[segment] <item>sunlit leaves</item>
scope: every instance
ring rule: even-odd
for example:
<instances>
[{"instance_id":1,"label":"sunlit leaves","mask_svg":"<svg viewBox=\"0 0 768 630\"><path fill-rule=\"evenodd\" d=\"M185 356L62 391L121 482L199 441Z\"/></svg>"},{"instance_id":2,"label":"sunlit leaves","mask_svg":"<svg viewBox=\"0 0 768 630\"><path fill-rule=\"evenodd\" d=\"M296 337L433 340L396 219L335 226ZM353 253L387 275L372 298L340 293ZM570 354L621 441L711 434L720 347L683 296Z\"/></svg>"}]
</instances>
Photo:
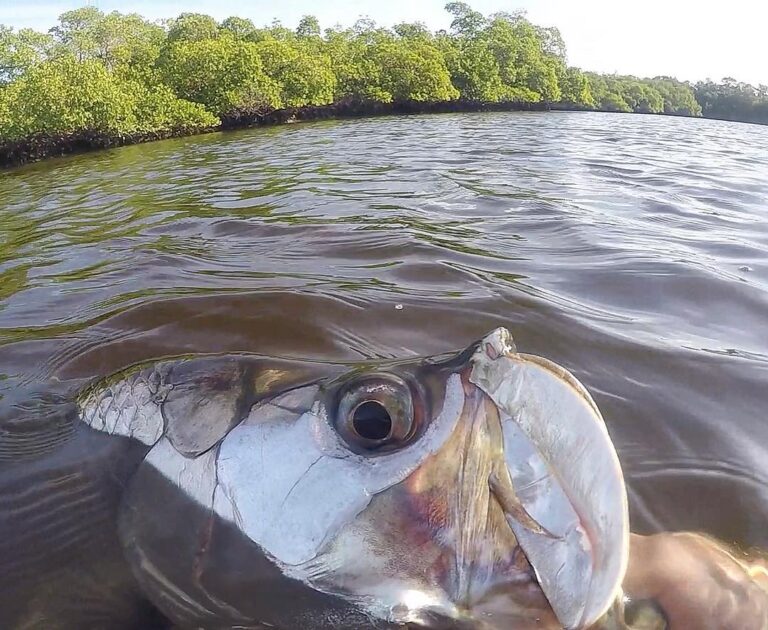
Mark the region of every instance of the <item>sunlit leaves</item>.
<instances>
[{"instance_id":1,"label":"sunlit leaves","mask_svg":"<svg viewBox=\"0 0 768 630\"><path fill-rule=\"evenodd\" d=\"M454 19L451 24L451 29L455 34L465 36L470 36L474 35L482 29L486 24L486 18L480 13L472 9L467 3L461 2L448 2L445 6L445 10L452 15Z\"/></svg>"},{"instance_id":2,"label":"sunlit leaves","mask_svg":"<svg viewBox=\"0 0 768 630\"><path fill-rule=\"evenodd\" d=\"M302 38L319 37L321 32L319 23L316 17L309 15L304 15L300 21L296 31L297 36Z\"/></svg>"},{"instance_id":3,"label":"sunlit leaves","mask_svg":"<svg viewBox=\"0 0 768 630\"><path fill-rule=\"evenodd\" d=\"M336 77L332 69L330 59L327 55L315 53L300 42L292 42L274 39L267 39L255 45L255 50L260 57L265 71L275 82L279 86L281 103L287 107L299 107L309 105L321 105L333 102L336 83Z\"/></svg>"},{"instance_id":4,"label":"sunlit leaves","mask_svg":"<svg viewBox=\"0 0 768 630\"><path fill-rule=\"evenodd\" d=\"M141 85L119 81L99 61L91 60L79 62L72 55L37 65L24 76L0 93L0 137L7 139L18 139L42 133L49 135L66 135L86 131L112 137L124 136L148 131L148 114L153 106L163 106L154 115L159 122L152 131L176 128L194 129L215 125L218 121L201 107L181 102L166 89L149 90Z\"/></svg>"},{"instance_id":5,"label":"sunlit leaves","mask_svg":"<svg viewBox=\"0 0 768 630\"><path fill-rule=\"evenodd\" d=\"M559 83L561 90L561 100L565 103L590 108L596 105L593 96L590 83L585 74L577 68L570 67L562 69L559 79Z\"/></svg>"},{"instance_id":6,"label":"sunlit leaves","mask_svg":"<svg viewBox=\"0 0 768 630\"><path fill-rule=\"evenodd\" d=\"M214 127L220 123L219 119L208 111L202 105L178 98L169 87L162 85L151 87L138 83L133 83L132 90L137 133L166 133L184 131L192 131L203 128Z\"/></svg>"},{"instance_id":7,"label":"sunlit leaves","mask_svg":"<svg viewBox=\"0 0 768 630\"><path fill-rule=\"evenodd\" d=\"M215 39L219 33L219 27L215 19L208 15L196 13L182 13L178 18L171 23L167 36L169 42L195 42Z\"/></svg>"},{"instance_id":8,"label":"sunlit leaves","mask_svg":"<svg viewBox=\"0 0 768 630\"><path fill-rule=\"evenodd\" d=\"M0 25L0 85L8 83L21 76L31 68L50 56L53 45L53 38L49 35L37 32L31 29L22 29L17 32L10 28Z\"/></svg>"},{"instance_id":9,"label":"sunlit leaves","mask_svg":"<svg viewBox=\"0 0 768 630\"><path fill-rule=\"evenodd\" d=\"M246 40L252 39L257 30L254 24L251 20L234 16L226 19L221 23L220 30L226 32L233 36L237 39Z\"/></svg>"},{"instance_id":10,"label":"sunlit leaves","mask_svg":"<svg viewBox=\"0 0 768 630\"><path fill-rule=\"evenodd\" d=\"M42 130L56 134L68 134L84 129L119 135L129 133L136 125L134 113L119 84L100 63L92 60L79 62L75 57L65 57L59 60L38 65L6 90L2 97L10 111L14 113L9 127L0 132L3 137L18 138L33 134Z\"/></svg>"},{"instance_id":11,"label":"sunlit leaves","mask_svg":"<svg viewBox=\"0 0 768 630\"><path fill-rule=\"evenodd\" d=\"M204 105L210 111L218 115L225 115L240 107L269 110L282 106L279 84L264 73L262 61L257 44L236 39L232 37L221 37L216 39L207 39L172 42L161 58L161 75L166 84L173 88L179 97Z\"/></svg>"},{"instance_id":12,"label":"sunlit leaves","mask_svg":"<svg viewBox=\"0 0 768 630\"><path fill-rule=\"evenodd\" d=\"M370 58L378 67L379 87L393 101L445 101L459 98L459 92L451 83L450 76L443 57L437 48L429 42L420 38L399 40L393 38L379 42L371 47Z\"/></svg>"},{"instance_id":13,"label":"sunlit leaves","mask_svg":"<svg viewBox=\"0 0 768 630\"><path fill-rule=\"evenodd\" d=\"M91 6L65 13L61 16L59 25L50 30L56 45L52 53L53 57L72 55L79 61L98 60L110 70L117 72L126 80L142 78L146 80L156 80L153 69L166 35L163 28L146 20L137 14L104 13Z\"/></svg>"}]
</instances>

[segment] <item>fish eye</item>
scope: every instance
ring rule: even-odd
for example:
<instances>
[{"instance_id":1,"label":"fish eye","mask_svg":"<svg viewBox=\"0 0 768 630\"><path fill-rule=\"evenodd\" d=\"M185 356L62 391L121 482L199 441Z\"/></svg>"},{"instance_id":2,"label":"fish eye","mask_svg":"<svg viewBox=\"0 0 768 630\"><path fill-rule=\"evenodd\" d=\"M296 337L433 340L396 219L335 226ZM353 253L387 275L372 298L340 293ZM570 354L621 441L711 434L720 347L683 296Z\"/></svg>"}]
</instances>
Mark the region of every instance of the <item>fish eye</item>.
<instances>
[{"instance_id":1,"label":"fish eye","mask_svg":"<svg viewBox=\"0 0 768 630\"><path fill-rule=\"evenodd\" d=\"M390 374L376 374L359 378L345 386L341 393L337 410L336 427L341 436L352 449L368 453L388 451L401 447L412 437L415 428L413 396L407 384L399 378Z\"/></svg>"},{"instance_id":2,"label":"fish eye","mask_svg":"<svg viewBox=\"0 0 768 630\"><path fill-rule=\"evenodd\" d=\"M389 412L383 404L372 400L361 403L352 413L352 425L357 435L364 439L371 440L381 440L386 438L390 435L392 428L392 419Z\"/></svg>"}]
</instances>

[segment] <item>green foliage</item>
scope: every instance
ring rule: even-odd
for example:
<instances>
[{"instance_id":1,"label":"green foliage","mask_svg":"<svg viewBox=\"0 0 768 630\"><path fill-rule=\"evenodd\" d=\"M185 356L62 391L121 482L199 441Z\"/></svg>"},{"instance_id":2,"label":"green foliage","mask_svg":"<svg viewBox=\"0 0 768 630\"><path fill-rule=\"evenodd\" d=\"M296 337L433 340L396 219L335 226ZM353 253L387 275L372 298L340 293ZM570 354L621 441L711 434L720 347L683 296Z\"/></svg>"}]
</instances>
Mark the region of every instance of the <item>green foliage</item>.
<instances>
[{"instance_id":1,"label":"green foliage","mask_svg":"<svg viewBox=\"0 0 768 630\"><path fill-rule=\"evenodd\" d=\"M196 13L182 13L177 19L172 22L168 31L167 38L169 43L180 42L195 42L215 39L219 33L219 28L214 18L208 15Z\"/></svg>"},{"instance_id":2,"label":"green foliage","mask_svg":"<svg viewBox=\"0 0 768 630\"><path fill-rule=\"evenodd\" d=\"M463 3L451 3L448 7L456 17L452 27L455 35L441 39L440 44L454 84L465 99L495 102L500 101L534 102L543 100L553 102L561 99L559 79L565 72L564 47L562 39L556 29L540 29L531 24L521 13L497 13L489 20L477 18Z\"/></svg>"},{"instance_id":3,"label":"green foliage","mask_svg":"<svg viewBox=\"0 0 768 630\"><path fill-rule=\"evenodd\" d=\"M165 131L179 128L190 130L216 125L218 121L201 107L180 101L166 88L148 89L140 84L120 81L96 60L79 61L72 55L35 65L26 75L0 93L0 137L13 140L40 134L53 135L67 135L85 132L111 137L117 137L150 131Z\"/></svg>"},{"instance_id":4,"label":"green foliage","mask_svg":"<svg viewBox=\"0 0 768 630\"><path fill-rule=\"evenodd\" d=\"M460 93L452 84L445 57L429 32L417 25L399 25L395 32L379 28L370 20L359 20L352 29L326 31L325 40L330 62L337 79L336 100L351 99L375 100L382 102L405 101L443 101L457 99Z\"/></svg>"},{"instance_id":5,"label":"green foliage","mask_svg":"<svg viewBox=\"0 0 768 630\"><path fill-rule=\"evenodd\" d=\"M371 53L371 45L382 38L391 37L386 32L376 29L374 25L359 22L351 29L328 29L325 34L325 48L336 77L336 88L334 100L339 101L350 99L372 100L391 103L392 95L381 88L381 68Z\"/></svg>"},{"instance_id":6,"label":"green foliage","mask_svg":"<svg viewBox=\"0 0 768 630\"><path fill-rule=\"evenodd\" d=\"M274 39L282 41L293 41L296 36L295 32L284 26L282 24L279 20L273 20L271 24L268 28L260 30L256 39L260 41L266 39Z\"/></svg>"},{"instance_id":7,"label":"green foliage","mask_svg":"<svg viewBox=\"0 0 768 630\"><path fill-rule=\"evenodd\" d=\"M220 120L201 105L177 97L170 88L164 85L149 88L140 83L134 83L132 91L135 102L134 108L135 118L137 122L136 131L140 133L156 133L189 132L205 128L210 128L220 125Z\"/></svg>"},{"instance_id":8,"label":"green foliage","mask_svg":"<svg viewBox=\"0 0 768 630\"><path fill-rule=\"evenodd\" d=\"M141 76L156 62L165 39L165 32L160 26L150 23L137 14L122 15L116 11L104 16L97 27L97 39L99 50L97 56L108 68L120 71L126 75Z\"/></svg>"},{"instance_id":9,"label":"green foliage","mask_svg":"<svg viewBox=\"0 0 768 630\"><path fill-rule=\"evenodd\" d=\"M393 28L394 33L401 38L410 40L417 39L425 41L429 41L433 39L432 33L428 29L425 24L419 22L414 23L402 23L396 24Z\"/></svg>"},{"instance_id":10,"label":"green foliage","mask_svg":"<svg viewBox=\"0 0 768 630\"><path fill-rule=\"evenodd\" d=\"M561 89L561 99L563 103L589 108L594 108L596 104L593 96L589 79L580 69L572 67L568 67L561 70L559 78L559 82Z\"/></svg>"},{"instance_id":11,"label":"green foliage","mask_svg":"<svg viewBox=\"0 0 768 630\"><path fill-rule=\"evenodd\" d=\"M659 77L652 79L640 79L631 76L601 75L591 73L587 74L589 86L597 108L608 111L647 113L663 113L677 115L700 116L702 112L690 85L667 77Z\"/></svg>"},{"instance_id":12,"label":"green foliage","mask_svg":"<svg viewBox=\"0 0 768 630\"><path fill-rule=\"evenodd\" d=\"M445 10L453 16L454 18L451 24L451 29L456 35L472 36L478 33L486 24L486 18L480 13L472 9L467 3L461 2L450 2L445 5Z\"/></svg>"},{"instance_id":13,"label":"green foliage","mask_svg":"<svg viewBox=\"0 0 768 630\"><path fill-rule=\"evenodd\" d=\"M49 35L36 32L31 29L22 29L16 33L13 29L0 25L0 85L4 85L21 76L35 65L46 59L50 55L53 45L53 38Z\"/></svg>"},{"instance_id":14,"label":"green foliage","mask_svg":"<svg viewBox=\"0 0 768 630\"><path fill-rule=\"evenodd\" d=\"M622 96L614 92L609 92L600 100L599 109L609 112L623 112L628 113L632 111L628 103L624 100Z\"/></svg>"},{"instance_id":15,"label":"green foliage","mask_svg":"<svg viewBox=\"0 0 768 630\"><path fill-rule=\"evenodd\" d=\"M274 109L281 106L279 84L265 74L257 44L223 36L217 39L187 40L173 42L163 54L160 69L162 78L181 98L204 105L208 110L220 116L227 115L239 109L246 109L250 111Z\"/></svg>"},{"instance_id":16,"label":"green foliage","mask_svg":"<svg viewBox=\"0 0 768 630\"><path fill-rule=\"evenodd\" d=\"M330 59L327 55L315 53L300 42L292 42L275 39L267 39L254 45L260 57L265 71L278 84L280 91L280 101L287 107L300 107L310 105L321 105L333 102L336 85L336 77L332 69Z\"/></svg>"},{"instance_id":17,"label":"green foliage","mask_svg":"<svg viewBox=\"0 0 768 630\"><path fill-rule=\"evenodd\" d=\"M634 81L627 81L621 88L622 96L632 111L639 113L660 113L664 111L664 102L659 92L654 89L649 85Z\"/></svg>"},{"instance_id":18,"label":"green foliage","mask_svg":"<svg viewBox=\"0 0 768 630\"><path fill-rule=\"evenodd\" d=\"M301 38L319 37L321 33L320 25L316 17L308 15L302 16L302 18L296 30L297 36Z\"/></svg>"},{"instance_id":19,"label":"green foliage","mask_svg":"<svg viewBox=\"0 0 768 630\"><path fill-rule=\"evenodd\" d=\"M15 111L12 119L10 107L11 101L9 97L9 90L0 87L0 139L11 137L13 127L16 124L14 118L18 115Z\"/></svg>"},{"instance_id":20,"label":"green foliage","mask_svg":"<svg viewBox=\"0 0 768 630\"><path fill-rule=\"evenodd\" d=\"M657 77L647 82L662 96L664 103L664 107L663 112L667 114L691 116L702 116L702 109L690 84L681 82L669 77Z\"/></svg>"},{"instance_id":21,"label":"green foliage","mask_svg":"<svg viewBox=\"0 0 768 630\"><path fill-rule=\"evenodd\" d=\"M630 112L632 111L629 105L624 99L620 85L616 77L604 76L590 73L585 76L587 76L590 90L594 100L597 109L604 111L615 112Z\"/></svg>"},{"instance_id":22,"label":"green foliage","mask_svg":"<svg viewBox=\"0 0 768 630\"><path fill-rule=\"evenodd\" d=\"M398 40L391 38L379 42L371 47L371 58L378 67L379 84L383 94L387 95L387 100L402 101L444 101L453 100L459 97L459 91L453 86L445 61L438 48L427 40L420 38Z\"/></svg>"},{"instance_id":23,"label":"green foliage","mask_svg":"<svg viewBox=\"0 0 768 630\"><path fill-rule=\"evenodd\" d=\"M221 23L220 30L225 33L229 34L237 39L244 40L249 40L255 37L257 30L254 24L251 20L232 16L226 19Z\"/></svg>"},{"instance_id":24,"label":"green foliage","mask_svg":"<svg viewBox=\"0 0 768 630\"><path fill-rule=\"evenodd\" d=\"M103 17L103 13L94 6L87 6L82 8L66 12L59 17L59 24L50 30L59 47L59 54L72 53L79 62L95 58L99 49L99 44L97 40L97 25Z\"/></svg>"},{"instance_id":25,"label":"green foliage","mask_svg":"<svg viewBox=\"0 0 768 630\"><path fill-rule=\"evenodd\" d=\"M15 139L35 134L42 131L51 134L69 134L84 130L113 135L129 134L135 127L136 123L130 103L120 85L101 64L93 60L77 61L74 57L68 56L61 59L40 64L5 90L2 96L7 108L14 113L7 127L0 130L0 136Z\"/></svg>"},{"instance_id":26,"label":"green foliage","mask_svg":"<svg viewBox=\"0 0 768 630\"><path fill-rule=\"evenodd\" d=\"M360 19L348 28L335 27L322 32L315 16L304 16L294 30L275 21L263 28L246 19L231 16L219 24L209 15L187 12L161 26L135 14L103 13L92 5L66 12L49 34L0 26L0 140L19 139L40 134L102 134L108 137L190 131L219 125L219 116L228 119L263 114L280 107L316 106L353 100L444 102L459 98L483 102L540 102L607 111L714 117L768 123L768 89L725 79L722 83L704 82L693 85L667 77L643 78L587 73L567 65L565 42L557 29L538 27L521 12L482 15L465 2L449 2L445 8L452 18L450 30L434 33L421 23L399 23L391 29L381 28L369 19Z\"/></svg>"},{"instance_id":27,"label":"green foliage","mask_svg":"<svg viewBox=\"0 0 768 630\"><path fill-rule=\"evenodd\" d=\"M505 89L504 100L535 101L558 101L560 97L560 90L557 80L558 60L544 52L541 41L535 27L521 15L497 14L484 33L493 54L499 66L501 79Z\"/></svg>"},{"instance_id":28,"label":"green foliage","mask_svg":"<svg viewBox=\"0 0 768 630\"><path fill-rule=\"evenodd\" d=\"M98 60L110 70L117 72L126 81L139 79L146 82L157 81L153 68L166 37L165 31L161 27L146 20L137 14L122 14L115 12L104 14L94 7L86 7L63 14L60 18L60 25L51 30L56 45L53 52L54 57L72 55L79 61Z\"/></svg>"},{"instance_id":29,"label":"green foliage","mask_svg":"<svg viewBox=\"0 0 768 630\"><path fill-rule=\"evenodd\" d=\"M469 100L487 102L498 102L504 99L507 93L501 78L499 64L488 41L484 39L474 38L445 38L438 39L438 44L442 50L453 84L459 91L462 98Z\"/></svg>"},{"instance_id":30,"label":"green foliage","mask_svg":"<svg viewBox=\"0 0 768 630\"><path fill-rule=\"evenodd\" d=\"M720 85L709 81L697 83L694 89L697 101L701 104L704 116L728 120L741 120L749 122L755 122L768 123L768 86L763 85L756 87L745 83L739 82L732 78L725 78Z\"/></svg>"}]
</instances>

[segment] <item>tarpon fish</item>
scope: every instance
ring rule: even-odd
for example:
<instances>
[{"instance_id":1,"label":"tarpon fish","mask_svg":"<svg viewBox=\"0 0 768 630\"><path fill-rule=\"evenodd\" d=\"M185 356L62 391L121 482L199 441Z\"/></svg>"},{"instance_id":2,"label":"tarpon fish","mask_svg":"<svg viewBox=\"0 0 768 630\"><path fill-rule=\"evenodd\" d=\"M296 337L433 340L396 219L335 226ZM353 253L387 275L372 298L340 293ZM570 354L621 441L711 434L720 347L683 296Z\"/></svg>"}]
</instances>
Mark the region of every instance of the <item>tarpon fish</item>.
<instances>
[{"instance_id":1,"label":"tarpon fish","mask_svg":"<svg viewBox=\"0 0 768 630\"><path fill-rule=\"evenodd\" d=\"M190 357L137 366L83 388L73 403L52 396L7 410L0 420L0 626L4 628L211 628L344 629L413 627L503 630L515 628L587 628L601 622L620 596L629 547L627 496L619 462L599 412L585 388L566 370L546 360L517 352L506 329L498 329L457 355L352 366L291 361L244 355Z\"/></svg>"}]
</instances>

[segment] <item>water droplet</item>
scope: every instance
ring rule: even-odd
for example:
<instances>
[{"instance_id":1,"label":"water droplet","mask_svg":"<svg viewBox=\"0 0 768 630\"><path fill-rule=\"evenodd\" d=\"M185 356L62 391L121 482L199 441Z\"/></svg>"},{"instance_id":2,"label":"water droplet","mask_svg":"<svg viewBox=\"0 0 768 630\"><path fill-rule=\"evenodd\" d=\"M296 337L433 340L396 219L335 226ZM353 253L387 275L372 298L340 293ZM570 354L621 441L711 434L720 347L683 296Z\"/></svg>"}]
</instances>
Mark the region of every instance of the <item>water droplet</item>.
<instances>
[{"instance_id":1,"label":"water droplet","mask_svg":"<svg viewBox=\"0 0 768 630\"><path fill-rule=\"evenodd\" d=\"M396 304L395 307L396 310L403 310L404 306L401 304Z\"/></svg>"}]
</instances>

